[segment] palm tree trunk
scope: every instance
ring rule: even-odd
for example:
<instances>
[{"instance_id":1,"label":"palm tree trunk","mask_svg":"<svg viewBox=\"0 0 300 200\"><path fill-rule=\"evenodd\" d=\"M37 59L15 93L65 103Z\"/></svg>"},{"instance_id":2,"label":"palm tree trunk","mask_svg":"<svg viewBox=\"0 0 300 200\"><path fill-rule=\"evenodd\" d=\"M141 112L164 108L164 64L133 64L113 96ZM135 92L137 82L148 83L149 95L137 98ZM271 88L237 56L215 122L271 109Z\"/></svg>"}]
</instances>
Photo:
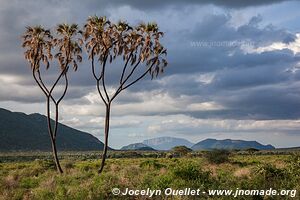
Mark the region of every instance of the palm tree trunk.
<instances>
[{"instance_id":1,"label":"palm tree trunk","mask_svg":"<svg viewBox=\"0 0 300 200\"><path fill-rule=\"evenodd\" d=\"M57 153L56 142L56 140L51 138L52 150L52 152L56 166L57 170L59 173L63 173L63 171L60 164Z\"/></svg>"},{"instance_id":2,"label":"palm tree trunk","mask_svg":"<svg viewBox=\"0 0 300 200\"><path fill-rule=\"evenodd\" d=\"M105 124L104 129L105 137L104 142L104 146L102 156L102 160L100 168L98 171L99 175L102 172L104 167L107 153L108 145L108 138L109 130L110 114L110 106L111 106L109 102L106 106Z\"/></svg>"},{"instance_id":3,"label":"palm tree trunk","mask_svg":"<svg viewBox=\"0 0 300 200\"><path fill-rule=\"evenodd\" d=\"M51 124L50 111L50 98L48 95L47 100L47 117L48 127L48 131L50 136L52 149L52 152L55 164L56 164L56 168L59 173L63 173L63 171L60 164L57 153L56 143L56 139L54 134L53 133ZM59 113L56 113L56 117L58 114Z\"/></svg>"}]
</instances>

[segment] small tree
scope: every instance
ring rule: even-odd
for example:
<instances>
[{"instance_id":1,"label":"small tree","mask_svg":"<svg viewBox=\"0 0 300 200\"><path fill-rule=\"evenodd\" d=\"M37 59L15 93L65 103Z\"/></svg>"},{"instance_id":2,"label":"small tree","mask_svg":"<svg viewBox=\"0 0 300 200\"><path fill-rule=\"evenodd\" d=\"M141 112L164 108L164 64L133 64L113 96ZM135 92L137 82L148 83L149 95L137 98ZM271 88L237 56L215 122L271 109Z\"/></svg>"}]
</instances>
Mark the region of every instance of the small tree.
<instances>
[{"instance_id":1,"label":"small tree","mask_svg":"<svg viewBox=\"0 0 300 200\"><path fill-rule=\"evenodd\" d=\"M163 57L167 52L165 48L160 44L160 39L163 35L156 23L141 24L135 27L131 27L126 22L113 23L106 19L106 17L95 17L90 17L84 27L83 36L86 43L86 47L91 64L93 76L95 77L98 92L106 108L104 130L104 146L101 165L98 173L102 172L105 162L108 146L108 141L111 105L113 100L124 90L136 83L148 74L150 74L152 78L163 72L165 67L167 66L167 62ZM123 58L123 65L120 69L120 78L114 93L110 95L107 91L107 84L105 80L106 70L106 65L108 61L111 63L118 57ZM100 74L97 74L95 68L95 59L99 62ZM145 67L142 74L137 75L137 69L143 65Z\"/></svg>"},{"instance_id":2,"label":"small tree","mask_svg":"<svg viewBox=\"0 0 300 200\"><path fill-rule=\"evenodd\" d=\"M180 156L184 156L193 151L193 150L185 146L176 146L172 148L172 150L175 154L179 154Z\"/></svg>"},{"instance_id":3,"label":"small tree","mask_svg":"<svg viewBox=\"0 0 300 200\"><path fill-rule=\"evenodd\" d=\"M61 24L56 27L57 35L56 39L52 36L50 30L45 30L42 26L28 27L22 37L23 41L22 47L26 50L24 54L26 59L30 64L33 78L44 94L46 98L48 132L51 140L52 151L54 159L58 172L63 173L63 171L60 165L57 153L56 141L59 115L59 105L63 98L64 98L68 88L68 71L71 64L76 72L77 68L77 61L81 62L81 48L76 38L78 31L78 26L75 24L70 25L66 24ZM53 58L52 51L56 47L54 58L57 59L60 69L59 74L52 86L48 88L45 84L41 76L40 67L44 65L47 71L50 67L50 62ZM64 90L57 100L54 98L53 93L54 89L63 77L65 81ZM51 122L51 100L55 107L55 115L54 126Z\"/></svg>"},{"instance_id":4,"label":"small tree","mask_svg":"<svg viewBox=\"0 0 300 200\"><path fill-rule=\"evenodd\" d=\"M245 150L248 154L252 155L259 151L259 149L253 148L249 148Z\"/></svg>"},{"instance_id":5,"label":"small tree","mask_svg":"<svg viewBox=\"0 0 300 200\"><path fill-rule=\"evenodd\" d=\"M206 152L204 155L209 162L210 163L214 164L218 164L225 163L229 161L229 158L231 154L231 152L227 150L223 149L213 149L213 150Z\"/></svg>"}]
</instances>

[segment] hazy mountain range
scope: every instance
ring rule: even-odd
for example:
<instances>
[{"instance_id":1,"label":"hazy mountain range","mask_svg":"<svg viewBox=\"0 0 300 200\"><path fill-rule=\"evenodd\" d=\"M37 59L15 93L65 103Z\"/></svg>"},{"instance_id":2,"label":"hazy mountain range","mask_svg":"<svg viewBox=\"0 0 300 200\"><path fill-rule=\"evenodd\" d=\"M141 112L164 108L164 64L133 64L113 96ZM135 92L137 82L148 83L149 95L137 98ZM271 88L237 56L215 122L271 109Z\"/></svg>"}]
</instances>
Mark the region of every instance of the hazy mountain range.
<instances>
[{"instance_id":1,"label":"hazy mountain range","mask_svg":"<svg viewBox=\"0 0 300 200\"><path fill-rule=\"evenodd\" d=\"M152 148L158 150L171 150L173 147L178 146L185 146L190 148L194 150L199 150L220 149L245 149L254 148L260 150L268 150L275 149L275 147L271 145L264 145L259 143L255 141L235 140L227 139L223 140L209 139L204 140L194 144L185 139L181 138L165 137L157 137L159 138L148 139L150 140L145 140L141 143L137 143L125 146L120 150L142 150L139 148Z\"/></svg>"},{"instance_id":2,"label":"hazy mountain range","mask_svg":"<svg viewBox=\"0 0 300 200\"><path fill-rule=\"evenodd\" d=\"M37 150L42 151L51 151L51 145L47 127L47 119L44 115L38 114L33 114L27 115L23 113L15 112L11 112L7 110L0 108L0 151L33 151ZM58 150L68 151L103 150L103 143L91 134L80 131L59 123L58 129L57 142L57 146Z\"/></svg>"},{"instance_id":3,"label":"hazy mountain range","mask_svg":"<svg viewBox=\"0 0 300 200\"><path fill-rule=\"evenodd\" d=\"M153 148L157 150L169 150L176 146L185 146L191 148L194 144L185 139L181 138L169 137L157 137L159 138L155 138L146 140L145 139L142 143Z\"/></svg>"},{"instance_id":4,"label":"hazy mountain range","mask_svg":"<svg viewBox=\"0 0 300 200\"><path fill-rule=\"evenodd\" d=\"M135 143L125 146L122 147L121 150L135 150L150 151L155 151L155 149L145 144L141 143Z\"/></svg>"},{"instance_id":5,"label":"hazy mountain range","mask_svg":"<svg viewBox=\"0 0 300 200\"><path fill-rule=\"evenodd\" d=\"M267 145L263 145L255 141L234 140L229 139L221 140L211 139L208 139L201 141L191 147L194 150L198 150L217 149L247 149L252 148L260 150L268 150L275 149L275 147L269 144Z\"/></svg>"}]
</instances>

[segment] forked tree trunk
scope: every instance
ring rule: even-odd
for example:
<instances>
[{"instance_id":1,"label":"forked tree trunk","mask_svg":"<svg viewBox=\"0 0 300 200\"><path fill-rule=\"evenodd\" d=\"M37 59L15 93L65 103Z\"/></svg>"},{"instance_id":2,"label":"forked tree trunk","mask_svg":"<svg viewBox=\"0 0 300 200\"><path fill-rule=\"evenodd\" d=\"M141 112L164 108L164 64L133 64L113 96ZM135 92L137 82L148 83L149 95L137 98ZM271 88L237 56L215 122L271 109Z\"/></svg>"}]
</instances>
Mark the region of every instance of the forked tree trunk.
<instances>
[{"instance_id":1,"label":"forked tree trunk","mask_svg":"<svg viewBox=\"0 0 300 200\"><path fill-rule=\"evenodd\" d=\"M51 124L50 111L50 97L47 97L47 114L48 130L51 141L52 151L52 153L56 167L56 168L59 173L63 173L63 171L60 164L57 153L56 142L56 135L53 133ZM57 120L54 122L56 123L55 125L57 128ZM58 114L59 113L56 113L56 117Z\"/></svg>"},{"instance_id":2,"label":"forked tree trunk","mask_svg":"<svg viewBox=\"0 0 300 200\"><path fill-rule=\"evenodd\" d=\"M105 125L104 123L104 145L103 149L101 165L99 170L98 171L99 175L102 172L104 167L107 154L108 144L109 125L110 119L110 109L111 105L109 102L106 106Z\"/></svg>"},{"instance_id":3,"label":"forked tree trunk","mask_svg":"<svg viewBox=\"0 0 300 200\"><path fill-rule=\"evenodd\" d=\"M56 166L56 168L59 173L63 173L63 171L60 164L57 153L56 144L56 140L51 138L52 152Z\"/></svg>"}]
</instances>

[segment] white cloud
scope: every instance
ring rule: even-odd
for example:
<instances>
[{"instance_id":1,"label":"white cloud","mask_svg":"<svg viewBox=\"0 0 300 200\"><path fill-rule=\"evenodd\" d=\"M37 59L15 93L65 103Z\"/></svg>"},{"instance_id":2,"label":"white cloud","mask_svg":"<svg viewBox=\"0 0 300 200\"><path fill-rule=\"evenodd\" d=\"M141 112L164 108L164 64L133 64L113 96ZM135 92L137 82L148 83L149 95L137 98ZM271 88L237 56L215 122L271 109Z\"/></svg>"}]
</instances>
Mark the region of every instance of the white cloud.
<instances>
[{"instance_id":1,"label":"white cloud","mask_svg":"<svg viewBox=\"0 0 300 200\"><path fill-rule=\"evenodd\" d=\"M215 102L204 102L200 103L193 103L188 105L187 108L188 111L202 111L217 110L221 110L226 109L221 105L220 105Z\"/></svg>"},{"instance_id":2,"label":"white cloud","mask_svg":"<svg viewBox=\"0 0 300 200\"><path fill-rule=\"evenodd\" d=\"M250 48L244 48L245 51L249 53L257 52L256 53L268 52L276 50L280 50L287 49L291 50L294 54L296 54L300 52L300 33L296 33L298 34L295 34L296 38L295 41L287 43L279 42L275 42L269 45L265 46L258 47L256 48L249 46L248 47Z\"/></svg>"},{"instance_id":3,"label":"white cloud","mask_svg":"<svg viewBox=\"0 0 300 200\"><path fill-rule=\"evenodd\" d=\"M152 133L165 132L175 132L179 133L183 130L186 130L184 134L190 135L197 134L209 133L214 132L250 132L254 133L259 131L270 132L276 132L280 131L284 132L288 130L291 131L295 131L299 130L300 126L300 120L263 120L259 121L255 120L235 120L213 119L199 119L184 115L170 115L166 117L157 117L154 123L149 126L147 130ZM163 119L167 118L167 120Z\"/></svg>"},{"instance_id":4,"label":"white cloud","mask_svg":"<svg viewBox=\"0 0 300 200\"><path fill-rule=\"evenodd\" d=\"M150 125L150 127L149 125L147 129L148 133L158 133L163 131L163 129L161 125Z\"/></svg>"}]
</instances>

